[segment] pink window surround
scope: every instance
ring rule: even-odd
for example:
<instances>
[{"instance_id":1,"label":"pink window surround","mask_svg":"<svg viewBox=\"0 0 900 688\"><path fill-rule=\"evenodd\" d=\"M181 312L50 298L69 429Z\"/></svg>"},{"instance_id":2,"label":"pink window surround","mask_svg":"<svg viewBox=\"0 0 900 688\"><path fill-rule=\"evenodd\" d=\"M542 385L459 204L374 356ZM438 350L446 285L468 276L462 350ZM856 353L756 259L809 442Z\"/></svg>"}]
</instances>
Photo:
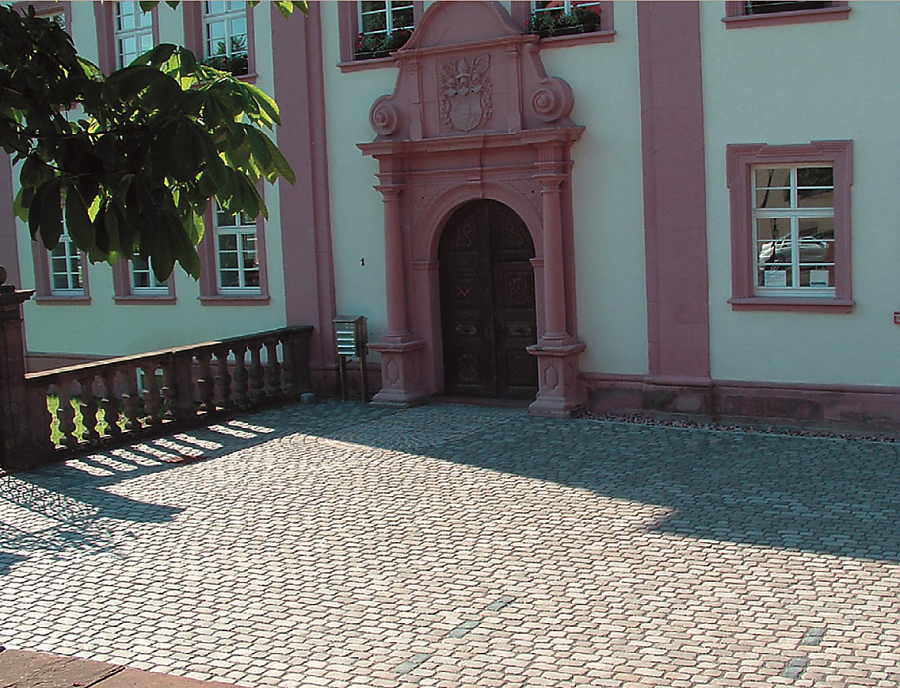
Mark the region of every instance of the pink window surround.
<instances>
[{"instance_id":1,"label":"pink window surround","mask_svg":"<svg viewBox=\"0 0 900 688\"><path fill-rule=\"evenodd\" d=\"M848 2L832 2L829 7L817 9L799 10L753 15L745 15L745 3L740 0L726 0L725 5L726 15L722 20L727 29L746 28L779 25L823 22L844 20L848 19L850 8Z\"/></svg>"},{"instance_id":2,"label":"pink window surround","mask_svg":"<svg viewBox=\"0 0 900 688\"><path fill-rule=\"evenodd\" d=\"M597 2L600 12L600 28L596 31L588 33L563 36L547 37L541 38L541 49L566 47L572 45L579 45L595 43L608 43L613 42L615 37L614 22L614 0ZM521 28L523 32L527 32L526 23L532 12L532 3L527 0L513 0L510 4L510 14L515 24Z\"/></svg>"},{"instance_id":3,"label":"pink window surround","mask_svg":"<svg viewBox=\"0 0 900 688\"><path fill-rule=\"evenodd\" d=\"M218 305L233 306L254 306L267 305L270 301L267 278L264 224L262 216L256 219L256 242L260 284L258 293L237 292L233 293L220 289L218 285L218 273L216 257L216 237L213 213L215 208L211 207L207 212L205 218L206 230L203 238L197 248L201 263L200 290L200 300L203 305L214 306Z\"/></svg>"},{"instance_id":4,"label":"pink window surround","mask_svg":"<svg viewBox=\"0 0 900 688\"><path fill-rule=\"evenodd\" d=\"M116 58L115 21L116 2L103 2L94 4L95 18L97 27L98 45L98 65L103 72L108 74L117 69ZM154 45L159 44L160 40L158 14L158 8L153 8L151 12L153 22L152 31Z\"/></svg>"},{"instance_id":5,"label":"pink window surround","mask_svg":"<svg viewBox=\"0 0 900 688\"><path fill-rule=\"evenodd\" d=\"M344 0L338 3L340 58L339 66L342 72L349 72L394 65L396 59L392 56L373 59L355 60L356 43L360 31L359 26L359 2ZM413 5L414 24L418 26L424 11L424 1L416 0Z\"/></svg>"},{"instance_id":6,"label":"pink window surround","mask_svg":"<svg viewBox=\"0 0 900 688\"><path fill-rule=\"evenodd\" d=\"M167 281L168 293L143 293L139 290L133 290L129 261L123 259L113 265L114 299L117 304L154 305L169 305L176 304L174 275L170 275Z\"/></svg>"},{"instance_id":7,"label":"pink window surround","mask_svg":"<svg viewBox=\"0 0 900 688\"><path fill-rule=\"evenodd\" d=\"M854 305L851 292L851 188L853 181L852 156L852 141L814 141L809 144L772 146L764 144L728 145L726 152L727 180L730 194L732 269L732 297L729 301L733 310L756 310L850 312ZM801 297L794 294L784 297L755 295L752 214L752 170L754 166L823 164L832 165L834 172L835 272L835 297Z\"/></svg>"},{"instance_id":8,"label":"pink window surround","mask_svg":"<svg viewBox=\"0 0 900 688\"><path fill-rule=\"evenodd\" d=\"M195 54L199 61L203 61L204 49L204 43L203 16L204 2L197 0L193 0L189 2L182 3L185 46ZM255 35L253 15L253 9L248 6L246 10L248 39L248 73L236 77L240 80L255 83L258 78L255 60ZM154 32L154 41L157 36ZM153 30L156 31L156 23Z\"/></svg>"},{"instance_id":9,"label":"pink window surround","mask_svg":"<svg viewBox=\"0 0 900 688\"><path fill-rule=\"evenodd\" d=\"M36 16L44 16L62 13L64 17L64 29L71 34L71 0L36 0L29 2L27 1L15 3L14 8L18 11L23 13L27 11L28 6L34 6Z\"/></svg>"},{"instance_id":10,"label":"pink window surround","mask_svg":"<svg viewBox=\"0 0 900 688\"><path fill-rule=\"evenodd\" d=\"M50 276L49 251L38 241L32 241L32 251L35 279L35 293L34 302L42 304L89 305L91 301L89 288L88 265L85 255L80 253L81 261L82 294L64 295L56 294L52 292Z\"/></svg>"}]
</instances>

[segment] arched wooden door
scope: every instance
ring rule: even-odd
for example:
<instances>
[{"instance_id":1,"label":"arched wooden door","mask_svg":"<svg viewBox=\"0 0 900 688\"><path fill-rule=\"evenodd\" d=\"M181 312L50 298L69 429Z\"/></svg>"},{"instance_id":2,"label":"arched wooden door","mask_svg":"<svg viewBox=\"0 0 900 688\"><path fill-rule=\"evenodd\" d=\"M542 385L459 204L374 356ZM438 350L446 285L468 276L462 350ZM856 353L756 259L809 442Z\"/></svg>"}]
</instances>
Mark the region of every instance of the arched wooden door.
<instances>
[{"instance_id":1,"label":"arched wooden door","mask_svg":"<svg viewBox=\"0 0 900 688\"><path fill-rule=\"evenodd\" d=\"M534 277L531 261L535 254L533 241L523 221L509 208L495 201L482 200L468 203L454 213L442 233L439 247L442 335L446 394L453 396L516 398L530 399L535 397L537 389L537 361L525 348L537 342Z\"/></svg>"}]
</instances>

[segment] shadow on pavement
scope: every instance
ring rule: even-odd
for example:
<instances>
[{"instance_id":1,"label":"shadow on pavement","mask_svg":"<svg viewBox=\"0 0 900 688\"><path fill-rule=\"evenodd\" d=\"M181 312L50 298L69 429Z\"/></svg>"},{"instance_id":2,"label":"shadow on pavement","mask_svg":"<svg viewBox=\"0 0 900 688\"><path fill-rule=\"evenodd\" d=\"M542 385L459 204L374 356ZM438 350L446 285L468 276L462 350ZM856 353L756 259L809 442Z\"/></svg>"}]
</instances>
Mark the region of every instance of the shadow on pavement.
<instances>
[{"instance_id":1,"label":"shadow on pavement","mask_svg":"<svg viewBox=\"0 0 900 688\"><path fill-rule=\"evenodd\" d=\"M46 524L0 523L0 575L29 551L89 547L115 547L107 536L109 519L159 523L174 519L181 509L131 500L103 489L121 481L173 469L292 435L306 435L316 441L335 441L393 450L589 490L604 496L666 507L673 513L653 527L657 531L693 537L896 562L900 556L900 443L677 428L592 420L559 421L529 418L524 411L452 405L433 405L404 410L376 408L354 404L329 403L316 406L295 405L265 412L202 429L100 453L27 473L0 478L0 496Z\"/></svg>"},{"instance_id":2,"label":"shadow on pavement","mask_svg":"<svg viewBox=\"0 0 900 688\"><path fill-rule=\"evenodd\" d=\"M105 489L122 481L181 468L269 440L277 433L272 428L254 425L240 420L231 420L198 430L133 444L10 475L0 475L0 503L4 508L4 519L0 523L0 576L9 572L14 565L27 559L27 553L41 551L61 554L70 549L112 550L121 534L114 522L161 523L173 520L183 509L166 505L138 501Z\"/></svg>"},{"instance_id":3,"label":"shadow on pavement","mask_svg":"<svg viewBox=\"0 0 900 688\"><path fill-rule=\"evenodd\" d=\"M529 418L524 413L465 407L438 406L407 410L402 414L350 428L302 428L334 439L420 454L443 460L510 473L592 491L609 497L662 506L675 511L655 526L657 531L693 537L897 562L900 555L900 443L679 428L594 420L559 421Z\"/></svg>"}]
</instances>

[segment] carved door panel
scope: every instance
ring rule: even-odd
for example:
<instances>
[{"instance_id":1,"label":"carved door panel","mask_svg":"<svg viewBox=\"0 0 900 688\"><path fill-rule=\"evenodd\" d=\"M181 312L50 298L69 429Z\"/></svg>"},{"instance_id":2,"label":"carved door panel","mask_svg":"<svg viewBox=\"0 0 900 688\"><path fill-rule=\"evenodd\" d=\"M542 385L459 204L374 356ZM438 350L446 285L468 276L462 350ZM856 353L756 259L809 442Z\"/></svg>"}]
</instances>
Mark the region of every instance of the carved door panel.
<instances>
[{"instance_id":1,"label":"carved door panel","mask_svg":"<svg viewBox=\"0 0 900 688\"><path fill-rule=\"evenodd\" d=\"M537 388L537 361L525 349L536 342L534 279L530 260L534 255L533 243L523 222L507 207L492 201L478 201L466 205L453 216L442 234L439 255L445 379L447 395L514 398L533 398Z\"/></svg>"}]
</instances>

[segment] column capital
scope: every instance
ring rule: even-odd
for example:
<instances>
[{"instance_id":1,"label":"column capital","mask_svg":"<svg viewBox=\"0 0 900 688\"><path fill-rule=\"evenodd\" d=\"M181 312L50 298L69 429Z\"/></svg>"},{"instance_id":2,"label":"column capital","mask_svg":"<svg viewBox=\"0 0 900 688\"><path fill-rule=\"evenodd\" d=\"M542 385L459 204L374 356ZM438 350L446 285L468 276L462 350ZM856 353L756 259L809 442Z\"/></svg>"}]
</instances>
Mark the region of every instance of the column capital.
<instances>
[{"instance_id":1,"label":"column capital","mask_svg":"<svg viewBox=\"0 0 900 688\"><path fill-rule=\"evenodd\" d=\"M549 191L558 191L561 185L569 176L565 174L556 172L541 172L531 177L541 183L541 193Z\"/></svg>"},{"instance_id":2,"label":"column capital","mask_svg":"<svg viewBox=\"0 0 900 688\"><path fill-rule=\"evenodd\" d=\"M399 199L401 193L404 189L403 185L397 184L380 184L373 187L382 194L384 201L393 201Z\"/></svg>"}]
</instances>

